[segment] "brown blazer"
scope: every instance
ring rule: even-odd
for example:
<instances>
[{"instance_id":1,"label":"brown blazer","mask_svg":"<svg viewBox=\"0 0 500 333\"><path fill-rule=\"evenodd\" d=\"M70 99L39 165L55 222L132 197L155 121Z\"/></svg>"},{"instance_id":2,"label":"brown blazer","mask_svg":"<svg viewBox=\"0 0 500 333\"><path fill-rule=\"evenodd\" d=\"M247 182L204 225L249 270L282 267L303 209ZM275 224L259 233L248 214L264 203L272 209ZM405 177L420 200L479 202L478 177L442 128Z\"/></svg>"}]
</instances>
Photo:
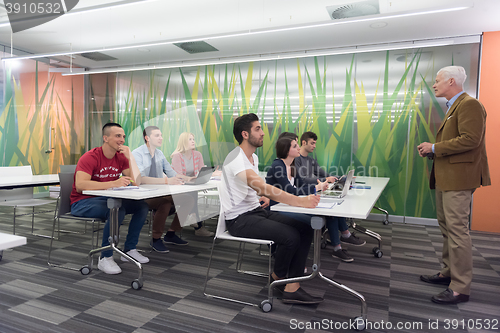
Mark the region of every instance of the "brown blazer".
<instances>
[{"instance_id":1,"label":"brown blazer","mask_svg":"<svg viewBox=\"0 0 500 333\"><path fill-rule=\"evenodd\" d=\"M463 93L454 102L437 132L436 139L433 165L430 177L430 189L438 188L443 191L455 191L473 189L491 184L485 145L486 112L482 104L474 98L470 97L467 93Z\"/></svg>"}]
</instances>

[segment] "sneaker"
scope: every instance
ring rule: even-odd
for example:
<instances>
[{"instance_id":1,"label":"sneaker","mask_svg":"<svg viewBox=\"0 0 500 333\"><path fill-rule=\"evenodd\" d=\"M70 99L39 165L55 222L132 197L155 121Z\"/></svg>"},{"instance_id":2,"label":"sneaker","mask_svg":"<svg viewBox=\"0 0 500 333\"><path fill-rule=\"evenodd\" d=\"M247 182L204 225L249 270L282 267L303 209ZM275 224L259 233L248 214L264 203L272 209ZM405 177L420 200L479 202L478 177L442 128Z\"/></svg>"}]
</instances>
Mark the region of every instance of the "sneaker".
<instances>
[{"instance_id":1,"label":"sneaker","mask_svg":"<svg viewBox=\"0 0 500 333\"><path fill-rule=\"evenodd\" d=\"M123 271L121 269L114 260L112 256L108 257L100 258L98 262L98 269L102 271L107 274L119 274Z\"/></svg>"},{"instance_id":2,"label":"sneaker","mask_svg":"<svg viewBox=\"0 0 500 333\"><path fill-rule=\"evenodd\" d=\"M170 244L183 246L188 244L188 242L182 239L175 234L171 237L167 237L167 235L165 235L163 240L164 240L165 243Z\"/></svg>"},{"instance_id":3,"label":"sneaker","mask_svg":"<svg viewBox=\"0 0 500 333\"><path fill-rule=\"evenodd\" d=\"M157 239L156 241L152 240L150 242L150 247L155 251L161 253L168 253L169 251L169 250L163 243L161 239Z\"/></svg>"},{"instance_id":4,"label":"sneaker","mask_svg":"<svg viewBox=\"0 0 500 333\"><path fill-rule=\"evenodd\" d=\"M350 244L356 246L361 246L366 244L366 241L359 238L352 233L351 233L350 237L346 238L341 236L340 238L341 242Z\"/></svg>"},{"instance_id":5,"label":"sneaker","mask_svg":"<svg viewBox=\"0 0 500 333\"><path fill-rule=\"evenodd\" d=\"M198 236L210 237L214 236L214 233L208 230L203 226L198 229L195 229L195 235Z\"/></svg>"},{"instance_id":6,"label":"sneaker","mask_svg":"<svg viewBox=\"0 0 500 333\"><path fill-rule=\"evenodd\" d=\"M150 262L149 261L149 259L138 252L137 249L132 249L125 253L142 264ZM121 256L121 260L126 262L129 260L123 256Z\"/></svg>"},{"instance_id":7,"label":"sneaker","mask_svg":"<svg viewBox=\"0 0 500 333\"><path fill-rule=\"evenodd\" d=\"M332 257L341 259L342 261L347 262L353 262L354 260L354 259L350 257L345 249L340 249L332 252Z\"/></svg>"}]
</instances>

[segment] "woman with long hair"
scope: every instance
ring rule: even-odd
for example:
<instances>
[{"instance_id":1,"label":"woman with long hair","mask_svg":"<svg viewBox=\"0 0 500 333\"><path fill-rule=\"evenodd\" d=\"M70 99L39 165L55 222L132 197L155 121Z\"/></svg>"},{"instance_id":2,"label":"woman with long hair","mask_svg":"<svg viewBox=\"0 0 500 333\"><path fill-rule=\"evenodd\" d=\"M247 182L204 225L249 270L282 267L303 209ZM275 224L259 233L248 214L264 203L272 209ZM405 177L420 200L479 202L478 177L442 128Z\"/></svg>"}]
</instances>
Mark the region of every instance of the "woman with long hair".
<instances>
[{"instance_id":1,"label":"woman with long hair","mask_svg":"<svg viewBox=\"0 0 500 333\"><path fill-rule=\"evenodd\" d=\"M179 174L191 177L196 177L204 165L203 157L201 153L196 150L196 146L194 136L192 133L184 132L180 134L177 147L171 155L171 167ZM214 235L214 233L206 229L203 225L201 221L200 221L193 225L195 231L195 235L210 237ZM196 195L195 202L197 202L197 192L192 192ZM198 217L197 205L195 205L196 214Z\"/></svg>"}]
</instances>

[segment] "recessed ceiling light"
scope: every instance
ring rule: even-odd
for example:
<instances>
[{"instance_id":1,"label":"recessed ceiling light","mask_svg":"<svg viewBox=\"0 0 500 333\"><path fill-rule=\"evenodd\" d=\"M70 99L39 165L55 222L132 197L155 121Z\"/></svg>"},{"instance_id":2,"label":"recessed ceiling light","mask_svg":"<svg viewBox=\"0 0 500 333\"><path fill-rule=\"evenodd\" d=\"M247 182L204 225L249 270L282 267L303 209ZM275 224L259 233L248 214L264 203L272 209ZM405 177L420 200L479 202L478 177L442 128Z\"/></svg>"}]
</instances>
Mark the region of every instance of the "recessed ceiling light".
<instances>
[{"instance_id":1,"label":"recessed ceiling light","mask_svg":"<svg viewBox=\"0 0 500 333\"><path fill-rule=\"evenodd\" d=\"M150 49L144 48L138 48L137 51L142 52L150 52Z\"/></svg>"},{"instance_id":2,"label":"recessed ceiling light","mask_svg":"<svg viewBox=\"0 0 500 333\"><path fill-rule=\"evenodd\" d=\"M385 22L378 22L370 24L370 27L376 29L386 27L388 24Z\"/></svg>"}]
</instances>

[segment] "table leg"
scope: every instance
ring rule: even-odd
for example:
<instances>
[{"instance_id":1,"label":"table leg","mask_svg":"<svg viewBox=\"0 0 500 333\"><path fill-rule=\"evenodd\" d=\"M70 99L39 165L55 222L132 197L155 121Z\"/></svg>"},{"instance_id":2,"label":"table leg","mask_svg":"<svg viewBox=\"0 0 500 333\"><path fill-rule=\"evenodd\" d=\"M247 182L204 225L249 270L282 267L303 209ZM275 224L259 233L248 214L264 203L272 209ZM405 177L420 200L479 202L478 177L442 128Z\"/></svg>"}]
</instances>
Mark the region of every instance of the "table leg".
<instances>
[{"instance_id":1,"label":"table leg","mask_svg":"<svg viewBox=\"0 0 500 333\"><path fill-rule=\"evenodd\" d=\"M271 287L290 283L299 282L310 280L318 276L320 279L325 281L329 284L359 299L361 303L361 317L354 318L356 321L361 319L366 322L367 316L367 305L363 295L348 287L324 276L320 271L321 243L321 231L325 223L325 217L315 216L311 218L311 226L314 230L314 252L312 270L310 275L274 281L271 285ZM272 295L269 295L269 299L272 300Z\"/></svg>"},{"instance_id":2,"label":"table leg","mask_svg":"<svg viewBox=\"0 0 500 333\"><path fill-rule=\"evenodd\" d=\"M115 251L119 254L123 256L136 265L138 269L138 278L132 282L132 286L134 289L138 289L142 288L143 282L143 271L141 263L134 259L117 247L119 243L119 228L118 213L121 206L121 199L108 198L107 203L110 210L110 232L109 241L110 245L92 250L88 253L88 265L81 268L80 270L83 275L89 274L92 269L93 263L93 255L101 252L108 249L111 249Z\"/></svg>"}]
</instances>

